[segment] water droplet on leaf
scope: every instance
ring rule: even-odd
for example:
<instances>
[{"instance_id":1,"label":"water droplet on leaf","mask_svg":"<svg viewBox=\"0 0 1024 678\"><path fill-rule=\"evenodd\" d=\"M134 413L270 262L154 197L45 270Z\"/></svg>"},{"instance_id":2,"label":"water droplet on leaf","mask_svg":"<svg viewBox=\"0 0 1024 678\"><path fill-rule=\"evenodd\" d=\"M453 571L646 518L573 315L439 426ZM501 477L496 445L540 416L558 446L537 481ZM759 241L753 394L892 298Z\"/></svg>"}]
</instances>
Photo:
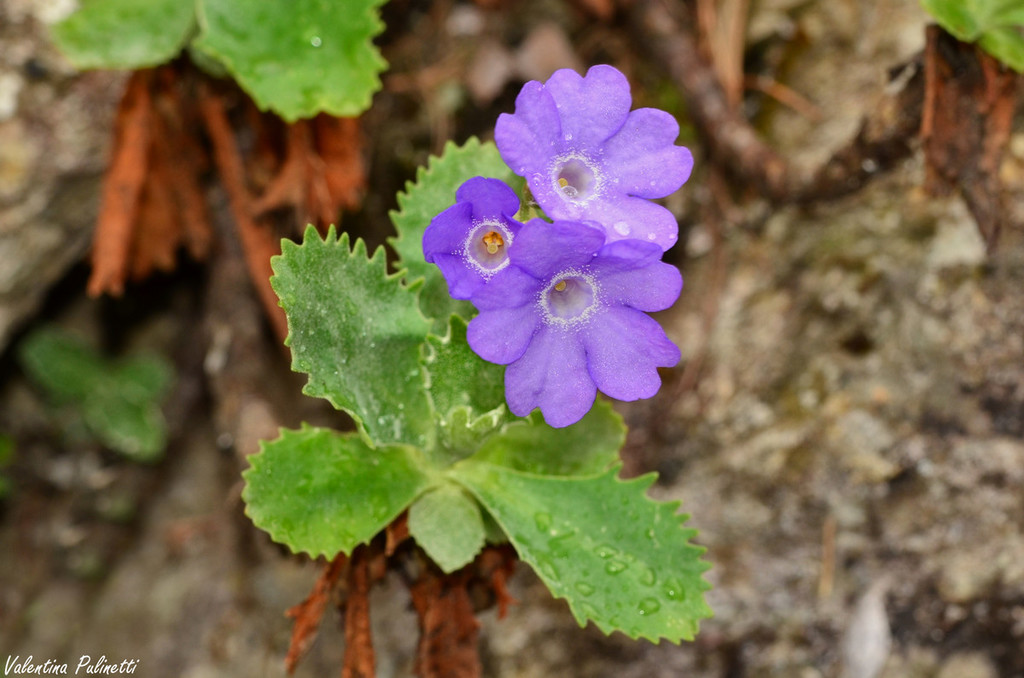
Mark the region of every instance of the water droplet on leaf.
<instances>
[{"instance_id":1,"label":"water droplet on leaf","mask_svg":"<svg viewBox=\"0 0 1024 678\"><path fill-rule=\"evenodd\" d=\"M559 574L558 570L552 561L546 557L537 557L537 567L540 574L550 579L559 579Z\"/></svg>"},{"instance_id":2,"label":"water droplet on leaf","mask_svg":"<svg viewBox=\"0 0 1024 678\"><path fill-rule=\"evenodd\" d=\"M565 534L559 535L549 540L548 545L552 556L559 558L565 558L571 555L570 550L565 543L566 539L572 537L572 533L567 533Z\"/></svg>"},{"instance_id":3,"label":"water droplet on leaf","mask_svg":"<svg viewBox=\"0 0 1024 678\"><path fill-rule=\"evenodd\" d=\"M660 610L660 604L658 600L654 598L643 598L638 605L638 610L641 615L650 615L654 614Z\"/></svg>"},{"instance_id":4,"label":"water droplet on leaf","mask_svg":"<svg viewBox=\"0 0 1024 678\"><path fill-rule=\"evenodd\" d=\"M665 596L671 600L679 601L685 599L685 592L681 583L675 578L669 578L664 582L663 589Z\"/></svg>"},{"instance_id":5,"label":"water droplet on leaf","mask_svg":"<svg viewBox=\"0 0 1024 678\"><path fill-rule=\"evenodd\" d=\"M622 572L627 569L628 565L624 562L617 560L611 560L606 564L605 569L607 573L612 575L616 575Z\"/></svg>"},{"instance_id":6,"label":"water droplet on leaf","mask_svg":"<svg viewBox=\"0 0 1024 678\"><path fill-rule=\"evenodd\" d=\"M582 596L589 596L593 594L595 589L589 584L585 582L578 582L575 584L575 588Z\"/></svg>"}]
</instances>

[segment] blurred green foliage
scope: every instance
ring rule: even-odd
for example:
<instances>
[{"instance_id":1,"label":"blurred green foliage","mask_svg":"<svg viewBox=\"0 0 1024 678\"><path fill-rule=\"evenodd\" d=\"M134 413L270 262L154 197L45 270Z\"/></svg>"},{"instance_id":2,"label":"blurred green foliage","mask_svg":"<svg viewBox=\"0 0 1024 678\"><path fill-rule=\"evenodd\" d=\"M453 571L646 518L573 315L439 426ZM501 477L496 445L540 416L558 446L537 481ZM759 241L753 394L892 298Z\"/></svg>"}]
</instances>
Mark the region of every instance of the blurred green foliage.
<instances>
[{"instance_id":1,"label":"blurred green foliage","mask_svg":"<svg viewBox=\"0 0 1024 678\"><path fill-rule=\"evenodd\" d=\"M172 380L171 367L165 359L157 356L134 356L113 360L103 357L81 337L50 328L43 328L27 336L19 345L18 356L21 366L30 379L38 385L58 408L60 416L80 419L91 434L103 445L136 461L151 462L160 458L166 446L166 424L159 405Z\"/></svg>"}]
</instances>

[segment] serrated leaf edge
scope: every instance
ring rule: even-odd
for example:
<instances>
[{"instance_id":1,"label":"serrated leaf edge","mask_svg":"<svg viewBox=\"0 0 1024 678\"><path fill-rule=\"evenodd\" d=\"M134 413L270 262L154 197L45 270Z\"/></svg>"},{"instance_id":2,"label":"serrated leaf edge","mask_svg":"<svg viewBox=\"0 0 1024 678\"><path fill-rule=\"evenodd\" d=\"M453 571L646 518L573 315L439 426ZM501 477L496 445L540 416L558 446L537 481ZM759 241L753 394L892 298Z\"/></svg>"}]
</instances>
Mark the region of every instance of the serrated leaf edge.
<instances>
[{"instance_id":1,"label":"serrated leaf edge","mask_svg":"<svg viewBox=\"0 0 1024 678\"><path fill-rule=\"evenodd\" d=\"M261 523L263 516L253 515L249 494L249 476L256 471L268 444L277 442L289 436L297 436L313 431L325 431L339 437L345 437L352 434L338 431L333 429L315 426L302 422L297 430L279 426L277 437L258 441L259 447L258 452L248 455L249 466L240 473L244 483L241 493L244 515L259 529L266 533L274 542L286 546L293 554L304 554L313 559L323 555L329 559L345 551L330 553L303 548L297 548L277 533ZM438 485L439 479L431 477L430 470L424 463L418 468L428 480L405 506L396 513L385 525L389 524L423 496ZM379 532L367 540L358 542L346 555L351 555L351 551L360 545L368 544ZM422 454L420 450L411 445L387 445L381 447L403 447L416 450ZM361 434L359 440L365 440Z\"/></svg>"},{"instance_id":2,"label":"serrated leaf edge","mask_svg":"<svg viewBox=\"0 0 1024 678\"><path fill-rule=\"evenodd\" d=\"M697 529L684 526L691 516L687 513L679 513L681 500L659 501L649 496L648 491L659 476L655 471L625 480L617 476L622 467L621 462L605 472L583 476L552 476L508 469L515 473L541 480L556 479L580 481L591 480L611 475L615 482L625 486L642 485L642 498L657 507L669 508L684 541L682 548L693 553L701 567L699 574L706 572L713 566L706 561L698 558L707 552L707 548L689 541L699 533ZM593 622L604 634L609 635L615 630L634 640L643 638L657 644L663 639L678 645L682 640L691 641L695 638L701 620L712 618L713 611L702 598L702 605L705 616L693 619L694 633L674 638L664 635L654 637L641 633L634 635L624 628L615 627L578 614L566 596L557 595L548 587L553 597L565 599L580 628L585 627L587 621ZM489 510L485 501L470 484L462 482L456 469L464 464L482 467L507 468L484 462L467 460L455 466L449 476L472 494L494 522L499 526L519 555L519 549L511 532L494 513ZM700 575L701 593L712 589L711 584ZM547 584L545 577L539 570L533 568L539 578Z\"/></svg>"},{"instance_id":3,"label":"serrated leaf edge","mask_svg":"<svg viewBox=\"0 0 1024 678\"><path fill-rule=\"evenodd\" d=\"M320 99L317 103L318 108L305 115L290 115L280 109L271 101L265 101L256 94L243 79L239 78L234 60L202 43L202 39L209 30L208 20L206 16L205 0L195 0L196 24L199 30L194 34L188 44L206 55L219 61L230 73L232 78L249 96L261 111L272 111L291 124L302 119L310 119L321 113L342 117L357 116L370 108L373 95L381 89L382 85L380 74L387 69L389 64L373 41L383 32L386 26L379 14L379 10L388 0L375 0L366 8L375 29L366 37L374 61L373 84L367 91L362 100L358 101L350 108L340 108L336 109L324 107L325 102Z\"/></svg>"},{"instance_id":4,"label":"serrated leaf edge","mask_svg":"<svg viewBox=\"0 0 1024 678\"><path fill-rule=\"evenodd\" d=\"M78 71L97 70L135 70L156 67L171 61L184 50L189 47L198 34L199 21L198 16L199 11L198 4L203 0L196 0L193 10L192 18L182 33L175 49L162 58L125 63L114 64L103 62L78 61L77 56L68 53L65 45L60 44L63 39L59 37L63 26L81 11L83 7L78 7L73 13L53 25L50 29L51 37L62 55Z\"/></svg>"},{"instance_id":5,"label":"serrated leaf edge","mask_svg":"<svg viewBox=\"0 0 1024 678\"><path fill-rule=\"evenodd\" d=\"M339 232L335 225L331 224L322 239L315 225L307 224L301 244L286 238L281 240L281 254L271 258L271 267L274 272L270 279L271 286L278 298L278 305L284 310L284 302L279 291L275 285L277 275L275 264L277 260L286 258L287 252L303 249L308 245L313 246L313 237L318 245L343 248L347 253L350 260L360 256L365 259L370 266L379 268L385 282L392 283L417 296L415 310L424 323L430 326L430 319L423 314L418 301L418 296L423 280L405 281L405 270L401 269L393 273L388 273L385 247L379 245L370 256L365 241L359 237L350 245L349 233L343 231ZM303 387L303 394L327 400L336 409L343 411L350 415L357 425L358 433L366 444L375 449L380 446L366 432L362 415L337 403L331 395L312 394L307 391L310 382L309 373L298 368L296 357L292 351L290 367L294 372L307 375L307 383ZM291 348L293 331L291 318L286 314L288 333L283 345ZM421 360L421 373L424 379L423 388L433 410L433 403L430 397L426 373L423 369Z\"/></svg>"}]
</instances>

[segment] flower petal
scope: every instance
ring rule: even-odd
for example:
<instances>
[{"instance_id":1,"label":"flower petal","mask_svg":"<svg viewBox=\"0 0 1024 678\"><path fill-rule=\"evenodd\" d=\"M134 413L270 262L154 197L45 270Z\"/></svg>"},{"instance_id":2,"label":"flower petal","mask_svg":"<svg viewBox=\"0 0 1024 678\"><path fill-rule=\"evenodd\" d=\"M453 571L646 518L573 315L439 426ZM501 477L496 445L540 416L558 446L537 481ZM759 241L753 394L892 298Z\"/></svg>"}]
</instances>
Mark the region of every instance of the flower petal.
<instances>
[{"instance_id":1,"label":"flower petal","mask_svg":"<svg viewBox=\"0 0 1024 678\"><path fill-rule=\"evenodd\" d=\"M437 254L453 254L462 251L465 239L472 227L472 205L468 203L457 203L439 214L431 220L424 233L422 243L424 258L429 263L434 263Z\"/></svg>"},{"instance_id":2,"label":"flower petal","mask_svg":"<svg viewBox=\"0 0 1024 678\"><path fill-rule=\"evenodd\" d=\"M658 244L663 251L669 249L678 240L678 223L672 213L664 207L644 199L628 196L620 196L615 198L603 200L595 207L594 212L601 214L601 224L605 229L609 242L627 239L637 239Z\"/></svg>"},{"instance_id":3,"label":"flower petal","mask_svg":"<svg viewBox=\"0 0 1024 678\"><path fill-rule=\"evenodd\" d=\"M664 310L672 306L679 297L683 283L681 274L676 267L662 262L656 262L646 267L625 271L613 271L601 270L600 266L592 267L595 277L600 280L602 297L606 304L628 306L640 311L651 312Z\"/></svg>"},{"instance_id":4,"label":"flower petal","mask_svg":"<svg viewBox=\"0 0 1024 678\"><path fill-rule=\"evenodd\" d=\"M679 133L679 127L674 117L664 111L650 108L643 108L632 111L619 131L604 144L604 161L608 171L619 179L619 189L629 194L643 198L657 198L664 197L678 190L690 176L693 165L693 157L688 148L674 145Z\"/></svg>"},{"instance_id":5,"label":"flower petal","mask_svg":"<svg viewBox=\"0 0 1024 678\"><path fill-rule=\"evenodd\" d=\"M628 239L609 243L602 248L590 266L590 273L600 281L601 295L605 304L629 306L645 312L661 311L669 307L678 299L683 283L679 270L674 266L662 262L660 247L650 242Z\"/></svg>"},{"instance_id":6,"label":"flower petal","mask_svg":"<svg viewBox=\"0 0 1024 678\"><path fill-rule=\"evenodd\" d=\"M491 178L475 177L464 182L456 192L456 202L472 202L472 219L476 221L482 221L504 217L512 217L519 211L520 201L514 190L501 180ZM513 221L514 226L519 225Z\"/></svg>"},{"instance_id":7,"label":"flower petal","mask_svg":"<svg viewBox=\"0 0 1024 678\"><path fill-rule=\"evenodd\" d=\"M653 396L660 389L661 381L656 367L671 367L678 363L680 356L679 348L668 339L660 325L642 312L624 307L612 307L591 321L580 333L587 355L588 370L600 391L616 399L630 401Z\"/></svg>"},{"instance_id":8,"label":"flower petal","mask_svg":"<svg viewBox=\"0 0 1024 678\"><path fill-rule=\"evenodd\" d=\"M606 238L605 233L601 229L578 222L560 221L549 223L537 217L524 225L509 249L509 255L512 265L520 268L538 279L544 280L561 270L589 263L604 243Z\"/></svg>"},{"instance_id":9,"label":"flower petal","mask_svg":"<svg viewBox=\"0 0 1024 678\"><path fill-rule=\"evenodd\" d=\"M449 295L454 299L464 300L469 299L481 288L485 285L485 279L477 273L468 268L463 257L445 253L439 253L433 257L433 263L438 266L448 286Z\"/></svg>"},{"instance_id":10,"label":"flower petal","mask_svg":"<svg viewBox=\"0 0 1024 678\"><path fill-rule=\"evenodd\" d=\"M457 203L435 217L424 232L422 244L425 261L438 265L448 286L450 296L456 299L468 299L485 281L478 271L471 270L467 265L462 251L466 237L473 225L471 218L472 208L471 203Z\"/></svg>"},{"instance_id":11,"label":"flower petal","mask_svg":"<svg viewBox=\"0 0 1024 678\"><path fill-rule=\"evenodd\" d=\"M499 364L507 364L518 360L526 350L539 324L539 318L533 305L525 305L520 307L489 310L478 314L469 324L467 332L467 341L475 353L485 360Z\"/></svg>"},{"instance_id":12,"label":"flower petal","mask_svg":"<svg viewBox=\"0 0 1024 678\"><path fill-rule=\"evenodd\" d=\"M545 84L545 88L551 93L562 119L561 132L567 148L591 149L597 147L618 131L627 118L631 104L630 87L625 75L609 65L598 65L589 69L585 77L581 77L574 70L564 69L555 72Z\"/></svg>"},{"instance_id":13,"label":"flower petal","mask_svg":"<svg viewBox=\"0 0 1024 678\"><path fill-rule=\"evenodd\" d=\"M531 305L535 302L543 283L527 273L513 266L509 266L498 273L470 299L480 312L492 310Z\"/></svg>"},{"instance_id":14,"label":"flower petal","mask_svg":"<svg viewBox=\"0 0 1024 678\"><path fill-rule=\"evenodd\" d=\"M506 369L505 378L506 398L510 411L519 416L525 416L536 407L540 407L546 422L553 427L559 428L578 422L592 407L596 396L596 387L587 369L585 352L576 334L542 327L534 336L526 352Z\"/></svg>"},{"instance_id":15,"label":"flower petal","mask_svg":"<svg viewBox=\"0 0 1024 678\"><path fill-rule=\"evenodd\" d=\"M646 240L626 239L609 242L597 253L601 271L610 273L615 272L633 270L645 267L661 260L663 252L657 244Z\"/></svg>"},{"instance_id":16,"label":"flower petal","mask_svg":"<svg viewBox=\"0 0 1024 678\"><path fill-rule=\"evenodd\" d=\"M561 122L557 108L551 94L538 81L529 81L517 96L515 114L500 114L495 127L495 142L503 159L515 173L525 177L528 173L544 171L553 151L557 152L561 138Z\"/></svg>"}]
</instances>

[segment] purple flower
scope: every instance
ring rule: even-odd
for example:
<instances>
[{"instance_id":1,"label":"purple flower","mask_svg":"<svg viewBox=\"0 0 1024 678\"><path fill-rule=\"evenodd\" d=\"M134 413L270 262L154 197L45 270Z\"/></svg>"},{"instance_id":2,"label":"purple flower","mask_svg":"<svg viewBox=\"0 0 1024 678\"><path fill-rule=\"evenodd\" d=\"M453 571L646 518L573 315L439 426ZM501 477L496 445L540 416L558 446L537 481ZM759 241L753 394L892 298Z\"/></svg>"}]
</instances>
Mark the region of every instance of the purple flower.
<instances>
[{"instance_id":1,"label":"purple flower","mask_svg":"<svg viewBox=\"0 0 1024 678\"><path fill-rule=\"evenodd\" d=\"M668 339L659 324L645 313L669 308L681 292L682 280L677 268L659 261L663 250L656 244L638 240L621 240L606 244L604 231L580 222L532 220L523 226L509 250L510 265L470 298L480 312L469 324L467 339L473 351L490 362L509 365L505 374L506 399L511 412L522 417L538 406L548 424L560 428L579 421L593 405L597 389L616 399L629 401L653 396L661 386L657 368L673 366L681 359L679 349Z\"/></svg>"},{"instance_id":2,"label":"purple flower","mask_svg":"<svg viewBox=\"0 0 1024 678\"><path fill-rule=\"evenodd\" d=\"M680 131L677 122L669 113L648 107L629 111L632 101L626 76L609 65L592 66L584 78L568 68L555 72L546 83L528 82L517 97L515 113L499 115L494 137L504 161L518 174L525 177L536 200L550 218L581 221L592 220L601 223L610 241L631 238L653 241L666 250L678 240L678 224L670 211L648 200L673 194L689 177L694 162L688 148L673 145Z\"/></svg>"},{"instance_id":3,"label":"purple flower","mask_svg":"<svg viewBox=\"0 0 1024 678\"><path fill-rule=\"evenodd\" d=\"M476 177L463 183L456 192L456 204L434 217L422 236L425 261L434 263L441 269L449 288L450 295L456 299L467 299L497 273L509 265L508 250L522 224L513 219L521 204L514 191L500 180Z\"/></svg>"}]
</instances>

